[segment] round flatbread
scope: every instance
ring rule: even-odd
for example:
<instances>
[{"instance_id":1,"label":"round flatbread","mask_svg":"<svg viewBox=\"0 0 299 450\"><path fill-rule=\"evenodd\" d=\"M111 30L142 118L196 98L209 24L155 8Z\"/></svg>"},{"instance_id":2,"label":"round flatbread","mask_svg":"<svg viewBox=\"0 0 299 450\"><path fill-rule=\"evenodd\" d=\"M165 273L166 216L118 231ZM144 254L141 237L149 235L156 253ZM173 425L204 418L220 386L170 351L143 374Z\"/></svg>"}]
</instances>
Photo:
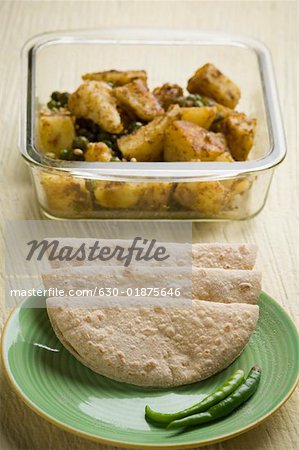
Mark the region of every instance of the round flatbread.
<instances>
[{"instance_id":1,"label":"round flatbread","mask_svg":"<svg viewBox=\"0 0 299 450\"><path fill-rule=\"evenodd\" d=\"M196 243L192 245L192 260L194 266L202 268L215 268L230 269L251 270L255 266L257 255L257 246L250 244L242 243L244 244L236 243Z\"/></svg>"},{"instance_id":2,"label":"round flatbread","mask_svg":"<svg viewBox=\"0 0 299 450\"><path fill-rule=\"evenodd\" d=\"M230 270L209 268L205 269L193 267L192 274L192 286L193 298L202 300L227 303L247 303L256 304L258 300L261 290L261 272L254 270Z\"/></svg>"},{"instance_id":3,"label":"round flatbread","mask_svg":"<svg viewBox=\"0 0 299 450\"><path fill-rule=\"evenodd\" d=\"M52 298L47 300L48 313L55 332L62 343L79 361L97 373L116 380L140 386L162 388L184 385L205 379L227 367L240 353L248 341L257 323L259 306L239 303L228 304L199 301L192 301L192 307L173 307L163 299L155 306L125 306L103 305L103 298L98 298L98 308L77 308L72 305L75 299L65 298L61 307L61 299Z\"/></svg>"}]
</instances>

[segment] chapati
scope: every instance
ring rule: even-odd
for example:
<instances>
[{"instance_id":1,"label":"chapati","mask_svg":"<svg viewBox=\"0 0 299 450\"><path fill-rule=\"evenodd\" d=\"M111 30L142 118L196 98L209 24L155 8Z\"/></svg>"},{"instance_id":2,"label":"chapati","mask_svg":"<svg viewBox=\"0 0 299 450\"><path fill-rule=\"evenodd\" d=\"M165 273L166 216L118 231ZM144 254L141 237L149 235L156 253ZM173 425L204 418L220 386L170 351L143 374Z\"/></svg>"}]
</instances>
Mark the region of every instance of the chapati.
<instances>
[{"instance_id":1,"label":"chapati","mask_svg":"<svg viewBox=\"0 0 299 450\"><path fill-rule=\"evenodd\" d=\"M257 254L257 246L252 244L229 243L197 243L192 245L192 260L194 266L202 268L214 268L251 270L255 266Z\"/></svg>"},{"instance_id":2,"label":"chapati","mask_svg":"<svg viewBox=\"0 0 299 450\"><path fill-rule=\"evenodd\" d=\"M261 273L255 270L234 270L216 269L212 268L204 269L193 267L192 274L192 286L193 298L208 301L228 303L247 303L256 304L258 300L261 289Z\"/></svg>"},{"instance_id":3,"label":"chapati","mask_svg":"<svg viewBox=\"0 0 299 450\"><path fill-rule=\"evenodd\" d=\"M62 299L47 299L48 314L57 336L74 357L95 372L115 380L145 387L165 388L183 385L206 379L230 365L242 351L254 330L258 319L259 309L257 305L235 303L227 304L202 301L192 301L192 307L186 308L164 307L163 300L155 306L103 306L101 297L98 300L99 308L72 308L73 298L63 298L64 306L56 306Z\"/></svg>"}]
</instances>

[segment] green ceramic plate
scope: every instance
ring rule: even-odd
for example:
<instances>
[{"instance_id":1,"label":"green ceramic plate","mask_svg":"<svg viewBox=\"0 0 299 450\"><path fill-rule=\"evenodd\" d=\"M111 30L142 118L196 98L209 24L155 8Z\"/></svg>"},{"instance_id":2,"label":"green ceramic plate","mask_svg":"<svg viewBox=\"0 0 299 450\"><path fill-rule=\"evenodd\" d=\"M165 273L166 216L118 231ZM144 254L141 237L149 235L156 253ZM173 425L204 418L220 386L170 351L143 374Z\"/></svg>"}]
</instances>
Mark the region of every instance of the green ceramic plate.
<instances>
[{"instance_id":1,"label":"green ceramic plate","mask_svg":"<svg viewBox=\"0 0 299 450\"><path fill-rule=\"evenodd\" d=\"M3 363L8 376L16 391L31 408L46 419L64 429L95 440L125 447L150 448L183 448L203 445L227 439L256 426L285 402L296 386L299 368L299 347L298 334L292 321L280 306L266 294L262 293L259 301L260 317L257 328L242 354L229 368L209 379L199 383L169 390L152 391L113 381L94 373L82 365L64 349L52 331L45 309L29 308L36 301L32 297L24 302L27 308L16 309L10 317L3 332L2 347ZM262 378L258 393L236 412L225 419L190 431L179 433L153 427L144 420L144 408L147 403L158 410L165 411L174 411L197 402L201 396L211 391L237 368L242 368L247 371L256 363L262 367Z\"/></svg>"}]
</instances>

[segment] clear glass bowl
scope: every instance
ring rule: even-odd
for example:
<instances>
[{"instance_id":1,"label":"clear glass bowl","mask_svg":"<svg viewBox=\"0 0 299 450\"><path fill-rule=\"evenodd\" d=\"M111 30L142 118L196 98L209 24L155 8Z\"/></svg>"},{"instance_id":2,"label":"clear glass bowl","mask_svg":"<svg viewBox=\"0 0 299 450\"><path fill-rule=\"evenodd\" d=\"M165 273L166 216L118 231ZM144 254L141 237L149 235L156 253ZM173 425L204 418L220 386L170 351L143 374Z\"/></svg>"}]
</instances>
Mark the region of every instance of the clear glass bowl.
<instances>
[{"instance_id":1,"label":"clear glass bowl","mask_svg":"<svg viewBox=\"0 0 299 450\"><path fill-rule=\"evenodd\" d=\"M50 33L35 37L25 44L23 52L22 100L20 146L21 152L31 169L38 201L42 211L46 217L58 219L145 219L232 220L247 219L257 214L264 206L275 166L283 160L286 152L285 141L273 70L269 51L258 41L245 37L192 31L107 29L98 31L92 30ZM143 69L148 72L150 88L169 82L185 86L188 78L202 65L211 61L240 86L242 96L237 109L257 119L257 135L248 162L104 162L55 161L47 158L37 149L36 124L41 105L47 103L50 93L55 90L72 92L79 85L83 73L115 69L122 70Z\"/></svg>"}]
</instances>

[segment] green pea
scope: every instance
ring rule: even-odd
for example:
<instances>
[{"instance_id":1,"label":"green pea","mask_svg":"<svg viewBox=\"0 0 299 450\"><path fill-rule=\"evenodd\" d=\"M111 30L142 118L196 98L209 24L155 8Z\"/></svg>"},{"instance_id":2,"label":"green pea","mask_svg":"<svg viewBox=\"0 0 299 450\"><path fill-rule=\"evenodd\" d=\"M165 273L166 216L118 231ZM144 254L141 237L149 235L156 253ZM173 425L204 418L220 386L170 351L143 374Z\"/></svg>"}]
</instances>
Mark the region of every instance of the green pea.
<instances>
[{"instance_id":1,"label":"green pea","mask_svg":"<svg viewBox=\"0 0 299 450\"><path fill-rule=\"evenodd\" d=\"M89 127L91 132L92 132L96 134L100 132L100 129L99 125L93 122L91 122Z\"/></svg>"},{"instance_id":2,"label":"green pea","mask_svg":"<svg viewBox=\"0 0 299 450\"><path fill-rule=\"evenodd\" d=\"M176 101L179 105L183 107L184 105L185 107L185 97L183 96L179 96L181 97L178 97Z\"/></svg>"},{"instance_id":3,"label":"green pea","mask_svg":"<svg viewBox=\"0 0 299 450\"><path fill-rule=\"evenodd\" d=\"M193 107L195 103L194 102L193 100L187 100L186 98L184 106L187 107Z\"/></svg>"},{"instance_id":4,"label":"green pea","mask_svg":"<svg viewBox=\"0 0 299 450\"><path fill-rule=\"evenodd\" d=\"M70 151L66 149L62 149L61 151L60 149L60 158L64 160L69 160L70 158Z\"/></svg>"},{"instance_id":5,"label":"green pea","mask_svg":"<svg viewBox=\"0 0 299 450\"><path fill-rule=\"evenodd\" d=\"M56 91L54 91L51 95L51 99L55 101L56 102L60 102L60 98L61 96L60 92Z\"/></svg>"},{"instance_id":6,"label":"green pea","mask_svg":"<svg viewBox=\"0 0 299 450\"><path fill-rule=\"evenodd\" d=\"M47 107L51 110L59 108L59 106L56 101L51 100L51 102L50 100L47 104Z\"/></svg>"},{"instance_id":7,"label":"green pea","mask_svg":"<svg viewBox=\"0 0 299 450\"><path fill-rule=\"evenodd\" d=\"M68 102L70 94L68 92L64 92L60 94L60 100L61 106L66 106Z\"/></svg>"},{"instance_id":8,"label":"green pea","mask_svg":"<svg viewBox=\"0 0 299 450\"><path fill-rule=\"evenodd\" d=\"M120 159L116 156L112 156L111 158L111 162L120 162Z\"/></svg>"},{"instance_id":9,"label":"green pea","mask_svg":"<svg viewBox=\"0 0 299 450\"><path fill-rule=\"evenodd\" d=\"M203 107L204 106L203 102L199 100L195 100L195 106L199 107Z\"/></svg>"},{"instance_id":10,"label":"green pea","mask_svg":"<svg viewBox=\"0 0 299 450\"><path fill-rule=\"evenodd\" d=\"M95 142L97 141L96 136L96 135L91 132L87 132L86 135L85 135L89 142Z\"/></svg>"},{"instance_id":11,"label":"green pea","mask_svg":"<svg viewBox=\"0 0 299 450\"><path fill-rule=\"evenodd\" d=\"M85 136L87 132L87 131L86 129L82 127L78 127L77 130L77 134L80 136Z\"/></svg>"},{"instance_id":12,"label":"green pea","mask_svg":"<svg viewBox=\"0 0 299 450\"><path fill-rule=\"evenodd\" d=\"M84 137L90 142L95 142L97 141L96 137L93 133L86 129L82 128L80 128L77 134L80 136Z\"/></svg>"},{"instance_id":13,"label":"green pea","mask_svg":"<svg viewBox=\"0 0 299 450\"><path fill-rule=\"evenodd\" d=\"M97 136L98 141L100 141L109 140L110 136L108 133L102 131L98 133Z\"/></svg>"},{"instance_id":14,"label":"green pea","mask_svg":"<svg viewBox=\"0 0 299 450\"><path fill-rule=\"evenodd\" d=\"M112 142L108 140L103 140L102 142L106 144L109 148L112 148L113 146Z\"/></svg>"},{"instance_id":15,"label":"green pea","mask_svg":"<svg viewBox=\"0 0 299 450\"><path fill-rule=\"evenodd\" d=\"M78 136L73 140L72 145L73 149L77 149L86 150L89 142L88 139L84 136Z\"/></svg>"},{"instance_id":16,"label":"green pea","mask_svg":"<svg viewBox=\"0 0 299 450\"><path fill-rule=\"evenodd\" d=\"M131 132L133 132L137 130L144 125L142 123L137 121L133 121L133 123L132 121L128 127L128 131Z\"/></svg>"},{"instance_id":17,"label":"green pea","mask_svg":"<svg viewBox=\"0 0 299 450\"><path fill-rule=\"evenodd\" d=\"M212 100L208 99L202 99L203 104L206 106L214 106L215 104L216 103Z\"/></svg>"},{"instance_id":18,"label":"green pea","mask_svg":"<svg viewBox=\"0 0 299 450\"><path fill-rule=\"evenodd\" d=\"M119 137L117 134L111 134L110 137L111 142L115 143Z\"/></svg>"}]
</instances>

